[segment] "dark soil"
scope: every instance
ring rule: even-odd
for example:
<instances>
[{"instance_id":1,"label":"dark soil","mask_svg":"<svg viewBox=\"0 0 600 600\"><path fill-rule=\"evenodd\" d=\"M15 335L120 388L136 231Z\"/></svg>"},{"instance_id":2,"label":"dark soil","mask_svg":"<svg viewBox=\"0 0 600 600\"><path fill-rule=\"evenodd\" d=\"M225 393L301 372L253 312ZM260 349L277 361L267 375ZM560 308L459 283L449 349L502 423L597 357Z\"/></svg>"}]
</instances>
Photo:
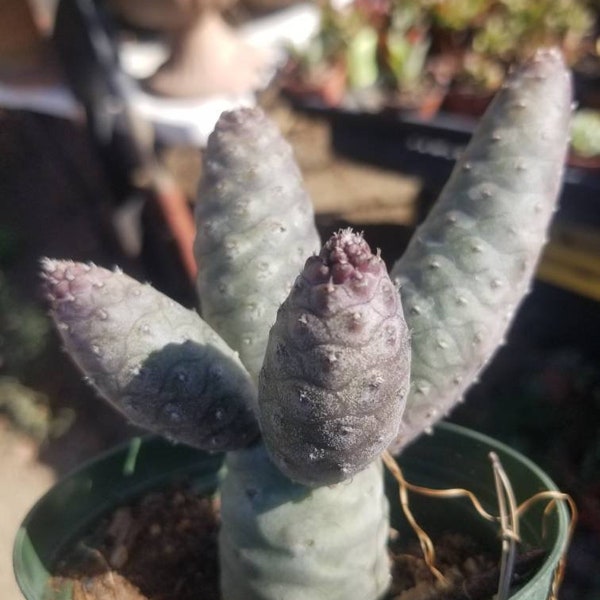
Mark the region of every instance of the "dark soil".
<instances>
[{"instance_id":1,"label":"dark soil","mask_svg":"<svg viewBox=\"0 0 600 600\"><path fill-rule=\"evenodd\" d=\"M217 541L219 521L219 505L214 498L197 495L188 490L179 488L163 492L150 493L131 505L119 507L96 526L91 533L69 550L57 566L53 585L62 585L66 578L73 581L73 600L219 600ZM449 581L451 586L445 587L438 583L424 562L418 543L402 539L392 530L390 545L393 579L388 600L488 600L496 590L498 578L497 559L471 539L461 534L445 533L435 540L436 565ZM534 564L540 558L539 554L533 560Z\"/></svg>"},{"instance_id":2,"label":"dark soil","mask_svg":"<svg viewBox=\"0 0 600 600\"><path fill-rule=\"evenodd\" d=\"M150 493L134 504L117 508L113 513L99 523L91 534L77 544L58 565L57 571L61 576L75 579L74 600L147 600L219 600L217 544L218 518L218 506L214 498L197 495L187 490L175 489L170 491Z\"/></svg>"}]
</instances>

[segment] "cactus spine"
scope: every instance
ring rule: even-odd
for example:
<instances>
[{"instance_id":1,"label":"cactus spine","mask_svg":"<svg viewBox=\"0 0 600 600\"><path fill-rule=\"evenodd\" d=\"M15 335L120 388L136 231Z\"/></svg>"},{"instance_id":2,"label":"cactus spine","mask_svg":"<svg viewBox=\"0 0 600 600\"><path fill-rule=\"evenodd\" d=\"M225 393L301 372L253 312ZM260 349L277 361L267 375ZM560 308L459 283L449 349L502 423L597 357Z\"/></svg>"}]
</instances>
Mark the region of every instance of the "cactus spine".
<instances>
[{"instance_id":1,"label":"cactus spine","mask_svg":"<svg viewBox=\"0 0 600 600\"><path fill-rule=\"evenodd\" d=\"M105 397L138 424L183 442L211 449L226 447L228 469L221 490L223 524L220 535L221 579L224 600L376 600L384 596L389 576L386 546L388 509L383 492L379 453L396 433L404 402L409 359L407 331L411 331L412 371L404 422L394 446L403 447L450 409L495 350L529 282L557 196L568 135L570 89L567 71L557 52L545 50L513 75L488 113L440 199L391 273L399 285L407 329L395 289L361 238L343 231L326 243L320 255L309 259L289 298L282 302L317 240L311 209L287 147L259 110L243 110L223 115L208 146L198 216L199 291L206 322L162 295L119 274L62 261L44 262L46 289L67 348ZM298 389L309 391L307 407L294 406ZM264 358L258 399L254 388ZM266 443L256 439L257 418ZM171 418L174 405L184 422ZM216 417L225 408L228 421Z\"/></svg>"}]
</instances>

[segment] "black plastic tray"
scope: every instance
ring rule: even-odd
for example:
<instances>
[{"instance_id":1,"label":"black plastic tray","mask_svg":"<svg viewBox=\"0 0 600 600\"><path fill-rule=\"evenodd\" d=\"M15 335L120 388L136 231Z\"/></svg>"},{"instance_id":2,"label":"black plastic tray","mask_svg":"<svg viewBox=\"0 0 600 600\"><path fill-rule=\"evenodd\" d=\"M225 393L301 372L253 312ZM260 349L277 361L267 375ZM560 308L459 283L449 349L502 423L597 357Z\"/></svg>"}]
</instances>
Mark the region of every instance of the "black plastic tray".
<instances>
[{"instance_id":1,"label":"black plastic tray","mask_svg":"<svg viewBox=\"0 0 600 600\"><path fill-rule=\"evenodd\" d=\"M422 177L426 193L436 195L449 177L455 162L466 146L477 124L475 119L441 111L431 120L424 120L409 112L385 110L378 113L330 107L316 101L300 101L290 97L291 103L296 110L328 120L331 126L331 143L336 154L355 160L392 170ZM600 227L600 170L585 169L568 166L566 170L559 217Z\"/></svg>"}]
</instances>

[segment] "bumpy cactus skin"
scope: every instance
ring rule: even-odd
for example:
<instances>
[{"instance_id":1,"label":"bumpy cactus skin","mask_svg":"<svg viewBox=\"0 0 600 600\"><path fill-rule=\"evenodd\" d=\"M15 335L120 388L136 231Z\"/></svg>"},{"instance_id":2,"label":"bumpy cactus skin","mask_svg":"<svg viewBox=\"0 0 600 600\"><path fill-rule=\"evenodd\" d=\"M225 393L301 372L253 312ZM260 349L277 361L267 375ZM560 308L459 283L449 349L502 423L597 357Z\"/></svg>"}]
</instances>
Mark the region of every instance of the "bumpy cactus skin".
<instances>
[{"instance_id":1,"label":"bumpy cactus skin","mask_svg":"<svg viewBox=\"0 0 600 600\"><path fill-rule=\"evenodd\" d=\"M397 434L409 384L410 342L399 296L380 257L373 254L361 235L345 230L334 235L324 246L320 254L308 259L290 294L279 310L275 324L271 330L259 385L259 404L261 428L265 442L277 466L293 480L309 485L328 485L351 477L378 457Z\"/></svg>"},{"instance_id":2,"label":"bumpy cactus skin","mask_svg":"<svg viewBox=\"0 0 600 600\"><path fill-rule=\"evenodd\" d=\"M135 424L173 439L206 450L225 450L243 447L258 436L258 429L253 410L256 399L256 387L235 354L196 313L184 308L149 286L141 284L124 274L85 264L45 259L42 266L46 293L51 303L53 316L68 352L98 391Z\"/></svg>"},{"instance_id":3,"label":"bumpy cactus skin","mask_svg":"<svg viewBox=\"0 0 600 600\"><path fill-rule=\"evenodd\" d=\"M198 289L202 304L202 316L239 354L243 363L256 380L260 371L266 346L269 328L274 322L277 309L286 296L306 257L319 250L320 244L314 221L312 204L303 186L299 170L293 158L291 148L274 125L258 108L223 113L209 139L205 156L203 181L200 188L196 212L198 232L195 249L199 269Z\"/></svg>"},{"instance_id":4,"label":"bumpy cactus skin","mask_svg":"<svg viewBox=\"0 0 600 600\"><path fill-rule=\"evenodd\" d=\"M405 254L394 266L391 273L400 285L406 319L412 334L412 362L411 389L400 435L391 448L396 451L433 425L452 408L502 342L515 310L528 290L560 188L567 145L571 98L569 76L560 54L553 50L543 50L513 74L499 93L483 119L437 203L412 240Z\"/></svg>"},{"instance_id":5,"label":"bumpy cactus skin","mask_svg":"<svg viewBox=\"0 0 600 600\"><path fill-rule=\"evenodd\" d=\"M381 461L375 461L348 482L312 489L290 482L270 461L263 445L256 446L227 454L226 475L221 487L222 493L221 511L222 521L219 540L221 571L221 588L223 599L231 600L374 600L384 596L390 579L387 545L388 531L388 504L384 493Z\"/></svg>"}]
</instances>

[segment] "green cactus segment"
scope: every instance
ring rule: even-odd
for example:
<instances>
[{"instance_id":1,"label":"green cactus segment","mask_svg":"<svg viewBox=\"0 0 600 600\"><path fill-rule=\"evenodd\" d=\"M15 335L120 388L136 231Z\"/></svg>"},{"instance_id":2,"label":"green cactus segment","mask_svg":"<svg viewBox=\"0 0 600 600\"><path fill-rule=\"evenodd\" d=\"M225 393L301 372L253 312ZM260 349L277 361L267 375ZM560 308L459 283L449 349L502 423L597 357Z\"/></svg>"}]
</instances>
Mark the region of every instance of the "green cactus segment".
<instances>
[{"instance_id":1,"label":"green cactus segment","mask_svg":"<svg viewBox=\"0 0 600 600\"><path fill-rule=\"evenodd\" d=\"M388 531L388 507L383 488L382 466L378 460L359 473L349 482L312 489L290 482L270 461L263 445L257 444L249 448L227 454L226 475L221 487L221 508L222 522L219 541L221 573L221 592L224 600L373 600L383 597L390 581L387 547Z\"/></svg>"},{"instance_id":2,"label":"green cactus segment","mask_svg":"<svg viewBox=\"0 0 600 600\"><path fill-rule=\"evenodd\" d=\"M234 352L225 343L197 314L181 306L148 285L143 285L122 273L79 263L44 259L42 269L46 294L51 304L51 312L68 352L90 381L104 397L135 424L173 440L211 451L241 448L257 437L258 429L253 410L256 400L255 386Z\"/></svg>"},{"instance_id":3,"label":"green cactus segment","mask_svg":"<svg viewBox=\"0 0 600 600\"><path fill-rule=\"evenodd\" d=\"M543 50L510 77L484 117L436 204L413 238L405 254L392 268L392 276L399 284L406 317L412 336L412 361L411 388L400 434L391 449L397 451L430 427L453 407L503 341L513 314L528 290L558 197L567 147L571 101L570 77L560 54L553 50Z\"/></svg>"},{"instance_id":4,"label":"green cactus segment","mask_svg":"<svg viewBox=\"0 0 600 600\"><path fill-rule=\"evenodd\" d=\"M265 442L277 466L292 479L307 485L328 485L352 477L378 456L397 434L409 385L410 341L398 293L381 258L373 254L364 239L350 230L343 230L333 236L325 245L319 255L308 259L289 296L280 309L271 332L259 384L259 407L261 428Z\"/></svg>"},{"instance_id":5,"label":"green cactus segment","mask_svg":"<svg viewBox=\"0 0 600 600\"><path fill-rule=\"evenodd\" d=\"M209 139L206 151L203 180L201 184L196 212L198 232L195 245L195 251L199 267L198 285L203 317L239 354L243 363L256 380L261 367L270 327L274 322L277 309L286 296L306 257L317 251L320 245L311 202L303 186L300 173L292 155L292 150L271 121L258 109L244 109L223 113Z\"/></svg>"}]
</instances>

